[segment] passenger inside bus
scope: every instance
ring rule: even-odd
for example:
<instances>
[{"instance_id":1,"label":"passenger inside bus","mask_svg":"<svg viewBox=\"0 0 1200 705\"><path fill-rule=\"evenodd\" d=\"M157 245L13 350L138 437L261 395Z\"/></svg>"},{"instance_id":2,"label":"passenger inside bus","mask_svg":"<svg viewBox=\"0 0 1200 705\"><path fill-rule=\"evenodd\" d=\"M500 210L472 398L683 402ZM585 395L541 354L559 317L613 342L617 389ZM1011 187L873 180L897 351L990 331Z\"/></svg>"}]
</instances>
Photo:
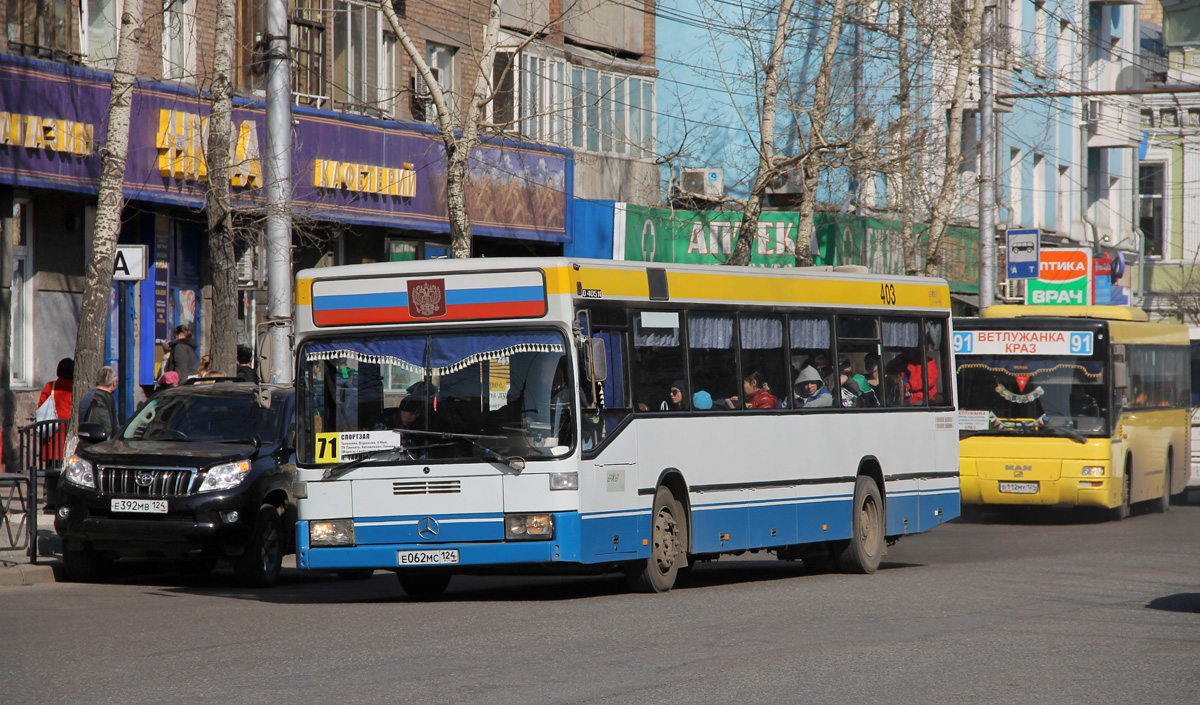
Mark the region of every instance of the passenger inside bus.
<instances>
[{"instance_id":1,"label":"passenger inside bus","mask_svg":"<svg viewBox=\"0 0 1200 705\"><path fill-rule=\"evenodd\" d=\"M690 407L688 400L687 387L684 380L678 379L673 382L668 392L667 399L662 402L659 410L668 411L687 411Z\"/></svg>"},{"instance_id":2,"label":"passenger inside bus","mask_svg":"<svg viewBox=\"0 0 1200 705\"><path fill-rule=\"evenodd\" d=\"M832 397L829 391L825 388L824 383L818 371L811 366L805 366L796 379L794 387L795 399L797 408L816 408L832 406Z\"/></svg>"},{"instance_id":3,"label":"passenger inside bus","mask_svg":"<svg viewBox=\"0 0 1200 705\"><path fill-rule=\"evenodd\" d=\"M743 380L743 389L746 409L775 409L780 407L778 398L770 392L769 386L760 372L756 371L748 375ZM731 408L737 408L738 397L734 396L726 400Z\"/></svg>"}]
</instances>

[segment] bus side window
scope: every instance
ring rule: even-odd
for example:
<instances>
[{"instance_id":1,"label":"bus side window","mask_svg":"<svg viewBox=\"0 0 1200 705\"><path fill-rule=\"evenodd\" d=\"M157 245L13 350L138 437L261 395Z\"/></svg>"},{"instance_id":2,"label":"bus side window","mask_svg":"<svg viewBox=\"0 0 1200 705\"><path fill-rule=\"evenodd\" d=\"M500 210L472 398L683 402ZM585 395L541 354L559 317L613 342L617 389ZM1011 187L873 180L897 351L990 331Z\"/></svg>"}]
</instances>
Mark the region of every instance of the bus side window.
<instances>
[{"instance_id":1,"label":"bus side window","mask_svg":"<svg viewBox=\"0 0 1200 705\"><path fill-rule=\"evenodd\" d=\"M939 384L937 368L924 363L921 350L920 320L909 319L884 318L883 326L884 405L890 407L904 407L924 404L929 392L934 390Z\"/></svg>"},{"instance_id":2,"label":"bus side window","mask_svg":"<svg viewBox=\"0 0 1200 705\"><path fill-rule=\"evenodd\" d=\"M932 385L929 403L935 406L945 406L950 404L950 392L951 388L947 365L948 333L945 319L926 319L924 340L925 346L925 357L929 368L936 371L936 376L931 375L931 379L937 379L936 384Z\"/></svg>"},{"instance_id":3,"label":"bus side window","mask_svg":"<svg viewBox=\"0 0 1200 705\"><path fill-rule=\"evenodd\" d=\"M742 386L737 378L737 362L734 344L734 316L730 314L699 312L689 312L688 317L688 339L692 376L690 386L693 394L703 391L709 395L713 410L743 408Z\"/></svg>"},{"instance_id":4,"label":"bus side window","mask_svg":"<svg viewBox=\"0 0 1200 705\"><path fill-rule=\"evenodd\" d=\"M790 356L790 380L781 390L790 399L789 408L795 408L800 406L796 401L795 381L803 367L810 366L817 370L828 387L830 377L834 376L831 325L830 316L806 315L793 315L789 317ZM836 390L836 385L829 390L832 395Z\"/></svg>"},{"instance_id":5,"label":"bus side window","mask_svg":"<svg viewBox=\"0 0 1200 705\"><path fill-rule=\"evenodd\" d=\"M661 411L669 397L669 391L673 382L683 377L685 369L679 312L639 311L633 314L634 349L633 388L634 401L638 411Z\"/></svg>"},{"instance_id":6,"label":"bus side window","mask_svg":"<svg viewBox=\"0 0 1200 705\"><path fill-rule=\"evenodd\" d=\"M782 316L765 314L741 314L739 318L741 359L741 366L743 378L757 372L764 378L769 392L778 399L776 407L789 406L788 401L791 396L789 391L793 377L789 375L784 346ZM771 398L765 397L768 402Z\"/></svg>"}]
</instances>

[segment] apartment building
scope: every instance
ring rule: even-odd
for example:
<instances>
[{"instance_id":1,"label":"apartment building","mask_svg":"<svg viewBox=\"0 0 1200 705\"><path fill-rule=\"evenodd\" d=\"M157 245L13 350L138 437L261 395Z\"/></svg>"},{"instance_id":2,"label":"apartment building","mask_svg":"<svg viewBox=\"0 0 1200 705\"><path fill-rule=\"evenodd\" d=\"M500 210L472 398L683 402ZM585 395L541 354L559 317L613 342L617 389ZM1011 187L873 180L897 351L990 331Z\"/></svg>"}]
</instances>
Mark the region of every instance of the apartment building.
<instances>
[{"instance_id":1,"label":"apartment building","mask_svg":"<svg viewBox=\"0 0 1200 705\"><path fill-rule=\"evenodd\" d=\"M658 175L653 164L654 0L502 0L502 49L486 61L480 48L489 5L485 0L391 0L402 27L449 99L453 119L461 122L476 78L482 70L496 91L483 117L488 138L472 165L468 197L477 255L555 254L571 239L570 217L574 198L657 202ZM378 3L353 0L291 0L288 5L293 115L292 147L293 255L294 266L440 257L448 247L444 150L436 130L436 106ZM0 9L7 31L0 40L0 212L15 243L13 388L31 390L52 377L58 359L72 354L94 216L110 82L116 54L122 0L8 0ZM107 358L131 365L121 391L128 401L155 378L161 342L175 324L191 324L205 346L210 289L203 208L208 164L203 159L215 40L216 0L145 0L130 138L121 245L145 245L150 265L147 280L114 289ZM239 253L241 341L253 344L263 305L265 258L260 239L264 198L266 7L264 0L237 0L236 11L234 137L230 170L242 238Z\"/></svg>"}]
</instances>

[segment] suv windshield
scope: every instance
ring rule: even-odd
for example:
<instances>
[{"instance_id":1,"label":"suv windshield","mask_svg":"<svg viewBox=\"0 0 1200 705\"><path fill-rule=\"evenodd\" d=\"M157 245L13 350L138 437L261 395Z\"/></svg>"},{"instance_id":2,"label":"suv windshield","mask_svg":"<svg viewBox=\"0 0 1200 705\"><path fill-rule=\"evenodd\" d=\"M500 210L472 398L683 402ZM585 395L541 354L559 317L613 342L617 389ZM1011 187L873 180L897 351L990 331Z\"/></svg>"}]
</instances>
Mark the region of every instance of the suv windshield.
<instances>
[{"instance_id":1,"label":"suv windshield","mask_svg":"<svg viewBox=\"0 0 1200 705\"><path fill-rule=\"evenodd\" d=\"M1056 429L1064 429L1088 435L1107 435L1108 401L1102 361L1081 359L1077 356L1024 356L1020 357L959 355L957 359L959 410L980 412L987 417L987 428L974 428L973 432L1022 433L1054 433Z\"/></svg>"},{"instance_id":2,"label":"suv windshield","mask_svg":"<svg viewBox=\"0 0 1200 705\"><path fill-rule=\"evenodd\" d=\"M190 390L164 393L152 397L119 432L118 437L125 440L249 441L255 436L264 440L273 437L278 423L279 404L266 409L258 405L256 394L247 392L224 392L206 388L202 394Z\"/></svg>"},{"instance_id":3,"label":"suv windshield","mask_svg":"<svg viewBox=\"0 0 1200 705\"><path fill-rule=\"evenodd\" d=\"M377 336L313 340L300 350L300 421L305 429L301 460L329 462L333 457L315 449L317 440L340 442L339 458L402 443L408 452L403 459L478 459L488 451L523 458L555 457L569 453L575 441L568 349L562 332L546 330L488 331L474 333Z\"/></svg>"}]
</instances>

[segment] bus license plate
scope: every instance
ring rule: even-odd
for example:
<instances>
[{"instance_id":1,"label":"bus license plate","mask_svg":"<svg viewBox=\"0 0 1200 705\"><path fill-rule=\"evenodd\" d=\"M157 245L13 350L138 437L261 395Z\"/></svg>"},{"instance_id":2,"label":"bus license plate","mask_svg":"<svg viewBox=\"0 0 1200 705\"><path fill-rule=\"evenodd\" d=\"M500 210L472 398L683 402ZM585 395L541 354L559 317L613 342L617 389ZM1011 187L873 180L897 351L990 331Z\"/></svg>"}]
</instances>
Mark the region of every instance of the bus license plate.
<instances>
[{"instance_id":1,"label":"bus license plate","mask_svg":"<svg viewBox=\"0 0 1200 705\"><path fill-rule=\"evenodd\" d=\"M999 482L999 491L1003 493L1028 494L1034 494L1038 492L1038 482Z\"/></svg>"},{"instance_id":2,"label":"bus license plate","mask_svg":"<svg viewBox=\"0 0 1200 705\"><path fill-rule=\"evenodd\" d=\"M402 566L425 565L440 565L457 564L459 560L459 551L455 549L445 549L441 550L430 550L398 551L398 565Z\"/></svg>"},{"instance_id":3,"label":"bus license plate","mask_svg":"<svg viewBox=\"0 0 1200 705\"><path fill-rule=\"evenodd\" d=\"M116 512L153 513L162 514L166 514L168 510L167 505L167 500L114 499L111 499L111 511Z\"/></svg>"}]
</instances>

